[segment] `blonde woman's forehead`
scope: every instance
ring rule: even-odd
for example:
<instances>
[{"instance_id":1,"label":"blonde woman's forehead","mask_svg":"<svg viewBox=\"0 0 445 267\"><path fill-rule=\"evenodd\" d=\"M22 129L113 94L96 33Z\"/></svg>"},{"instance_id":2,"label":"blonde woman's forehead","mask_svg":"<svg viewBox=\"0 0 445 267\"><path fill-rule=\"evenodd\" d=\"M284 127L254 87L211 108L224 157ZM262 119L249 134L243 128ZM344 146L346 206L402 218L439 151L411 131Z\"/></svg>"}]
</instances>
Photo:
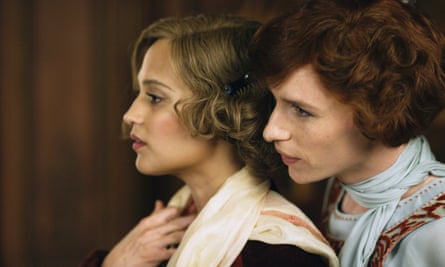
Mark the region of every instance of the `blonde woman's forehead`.
<instances>
[{"instance_id":1,"label":"blonde woman's forehead","mask_svg":"<svg viewBox=\"0 0 445 267\"><path fill-rule=\"evenodd\" d=\"M171 44L169 40L165 39L160 39L153 43L153 44L145 53L141 67L138 73L138 80L139 86L152 85L161 86L172 91L189 91L180 78L175 73L171 57Z\"/></svg>"}]
</instances>

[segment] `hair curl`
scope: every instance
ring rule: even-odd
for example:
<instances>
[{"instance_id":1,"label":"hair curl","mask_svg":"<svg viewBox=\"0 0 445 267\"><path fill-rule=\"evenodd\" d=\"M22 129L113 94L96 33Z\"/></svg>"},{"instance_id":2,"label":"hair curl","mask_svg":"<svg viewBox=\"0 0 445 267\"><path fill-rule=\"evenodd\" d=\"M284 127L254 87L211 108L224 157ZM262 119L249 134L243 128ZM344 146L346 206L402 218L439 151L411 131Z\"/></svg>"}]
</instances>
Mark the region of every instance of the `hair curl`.
<instances>
[{"instance_id":1,"label":"hair curl","mask_svg":"<svg viewBox=\"0 0 445 267\"><path fill-rule=\"evenodd\" d=\"M264 141L262 134L273 106L273 99L267 89L258 82L253 82L244 90L237 95L229 96L224 93L224 85L229 83L249 72L251 67L248 57L248 44L261 23L230 15L200 15L181 18L169 17L158 20L142 31L134 47L132 58L133 85L137 88L137 73L141 67L144 55L151 45L158 39L168 39L171 44L171 59L175 73L192 92L192 96L176 103L175 108L181 122L190 130L192 135L204 137L210 139L221 138L233 144L248 167L254 174L263 177L271 174L282 167L281 163L272 145Z\"/></svg>"},{"instance_id":2,"label":"hair curl","mask_svg":"<svg viewBox=\"0 0 445 267\"><path fill-rule=\"evenodd\" d=\"M395 0L310 0L299 10L281 15L263 26L254 39L250 54L256 71L270 86L276 86L282 82L295 70L310 63L326 88L340 101L348 105L353 109L355 126L368 138L379 141L389 146L398 146L425 132L445 104L445 46L444 37L428 17L412 6Z\"/></svg>"}]
</instances>

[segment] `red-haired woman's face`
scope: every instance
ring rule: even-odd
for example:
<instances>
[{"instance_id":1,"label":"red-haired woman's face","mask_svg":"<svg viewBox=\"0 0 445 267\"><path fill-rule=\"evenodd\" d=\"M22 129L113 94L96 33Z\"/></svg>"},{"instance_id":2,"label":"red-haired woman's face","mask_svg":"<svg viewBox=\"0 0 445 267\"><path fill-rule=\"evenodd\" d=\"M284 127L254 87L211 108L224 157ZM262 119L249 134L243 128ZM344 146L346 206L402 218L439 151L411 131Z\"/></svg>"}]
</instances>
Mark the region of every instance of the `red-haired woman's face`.
<instances>
[{"instance_id":1,"label":"red-haired woman's face","mask_svg":"<svg viewBox=\"0 0 445 267\"><path fill-rule=\"evenodd\" d=\"M359 178L366 178L371 173L366 164L373 148L373 143L363 136L353 123L353 113L350 107L338 101L323 85L314 71L309 65L296 70L281 84L271 89L276 101L276 105L263 134L266 140L274 142L276 150L281 154L283 162L288 166L289 175L296 183L306 183L318 181L332 176L336 176L345 183L354 181Z\"/></svg>"}]
</instances>

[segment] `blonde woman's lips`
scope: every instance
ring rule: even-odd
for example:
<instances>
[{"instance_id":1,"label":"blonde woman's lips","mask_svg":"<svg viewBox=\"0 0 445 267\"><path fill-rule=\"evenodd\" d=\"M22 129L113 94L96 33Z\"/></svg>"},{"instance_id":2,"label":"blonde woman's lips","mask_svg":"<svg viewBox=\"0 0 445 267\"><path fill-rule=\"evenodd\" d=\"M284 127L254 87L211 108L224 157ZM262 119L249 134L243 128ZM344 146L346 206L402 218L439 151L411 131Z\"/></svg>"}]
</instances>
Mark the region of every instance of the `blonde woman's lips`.
<instances>
[{"instance_id":1,"label":"blonde woman's lips","mask_svg":"<svg viewBox=\"0 0 445 267\"><path fill-rule=\"evenodd\" d=\"M133 140L132 147L134 151L137 151L146 145L147 144L140 139L140 138L135 135L131 135L130 139L131 138Z\"/></svg>"}]
</instances>

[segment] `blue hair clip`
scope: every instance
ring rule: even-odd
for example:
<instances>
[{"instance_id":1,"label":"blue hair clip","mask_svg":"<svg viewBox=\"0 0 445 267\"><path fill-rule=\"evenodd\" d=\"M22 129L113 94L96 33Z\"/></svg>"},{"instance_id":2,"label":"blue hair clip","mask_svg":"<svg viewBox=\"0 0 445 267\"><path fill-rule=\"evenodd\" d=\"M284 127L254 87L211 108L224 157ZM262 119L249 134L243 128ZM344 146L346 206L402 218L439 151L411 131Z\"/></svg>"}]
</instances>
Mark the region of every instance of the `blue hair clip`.
<instances>
[{"instance_id":1,"label":"blue hair clip","mask_svg":"<svg viewBox=\"0 0 445 267\"><path fill-rule=\"evenodd\" d=\"M414 6L416 4L416 0L401 0L402 3L407 4Z\"/></svg>"},{"instance_id":2,"label":"blue hair clip","mask_svg":"<svg viewBox=\"0 0 445 267\"><path fill-rule=\"evenodd\" d=\"M246 89L248 85L249 85L251 81L251 77L250 74L246 74L244 75L238 79L224 86L224 93L228 95L233 95L237 94L244 89Z\"/></svg>"}]
</instances>

